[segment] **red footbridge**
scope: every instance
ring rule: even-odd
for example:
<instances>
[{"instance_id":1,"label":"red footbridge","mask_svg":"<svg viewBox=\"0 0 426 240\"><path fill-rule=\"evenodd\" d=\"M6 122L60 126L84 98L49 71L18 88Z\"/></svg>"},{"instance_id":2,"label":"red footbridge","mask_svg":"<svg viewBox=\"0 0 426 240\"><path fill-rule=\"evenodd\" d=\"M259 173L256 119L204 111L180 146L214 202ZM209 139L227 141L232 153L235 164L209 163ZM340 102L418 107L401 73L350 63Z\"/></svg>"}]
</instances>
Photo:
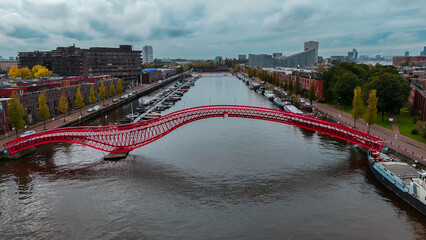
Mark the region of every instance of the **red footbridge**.
<instances>
[{"instance_id":1,"label":"red footbridge","mask_svg":"<svg viewBox=\"0 0 426 240\"><path fill-rule=\"evenodd\" d=\"M244 118L264 120L287 124L311 130L338 138L380 152L386 141L369 134L337 124L315 118L274 109L248 106L228 105L211 105L185 109L174 112L158 118L130 124L105 126L86 126L61 128L49 130L18 138L4 144L12 155L22 150L39 145L47 143L55 143L60 142L73 143L85 145L99 150L116 154L129 151L143 146L159 139L176 129L186 124L199 120L218 117L223 118Z\"/></svg>"}]
</instances>

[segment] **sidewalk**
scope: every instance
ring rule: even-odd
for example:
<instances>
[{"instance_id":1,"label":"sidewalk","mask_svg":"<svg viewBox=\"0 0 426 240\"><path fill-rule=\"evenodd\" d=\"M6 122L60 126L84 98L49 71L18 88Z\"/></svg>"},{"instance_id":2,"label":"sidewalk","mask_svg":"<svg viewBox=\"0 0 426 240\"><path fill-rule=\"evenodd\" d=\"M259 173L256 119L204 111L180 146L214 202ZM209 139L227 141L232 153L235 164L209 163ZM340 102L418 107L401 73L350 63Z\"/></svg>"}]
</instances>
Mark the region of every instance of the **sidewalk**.
<instances>
[{"instance_id":1,"label":"sidewalk","mask_svg":"<svg viewBox=\"0 0 426 240\"><path fill-rule=\"evenodd\" d=\"M56 115L53 122L51 117L46 123L46 131L54 128L60 128L65 124L69 122L74 120L78 120L80 113L80 109L76 109L65 115L66 122L64 122L64 115ZM101 109L105 106L111 105L114 98L120 98L120 94L116 96L111 98L106 99L103 104L101 100L97 102L89 105L85 105L81 110L81 115L84 116L87 112L88 109L97 105L101 106ZM0 143L2 147L7 142L16 139L15 131L9 131L7 139L5 134L0 134ZM40 132L44 131L44 125L42 121L37 123L29 126L25 131L32 130L37 131L35 132ZM139 92L144 89L146 89L152 86L152 84L144 84L141 86L137 86L127 90L127 92L131 92L135 91ZM19 130L18 136L22 134L24 130ZM125 91L122 95L126 93Z\"/></svg>"},{"instance_id":2,"label":"sidewalk","mask_svg":"<svg viewBox=\"0 0 426 240\"><path fill-rule=\"evenodd\" d=\"M370 129L370 134L386 140L387 147L391 148L397 152L402 154L408 157L418 161L424 165L426 165L426 144L415 140L400 134L397 125L395 121L393 121L392 126L394 130L390 130L377 125L372 125ZM313 102L313 107L324 113L328 114L330 116L334 119L338 121L341 119L341 123L345 126L353 128L353 119L351 114L342 111L326 104ZM368 130L367 123L362 119L358 119L356 123L356 129L365 132Z\"/></svg>"}]
</instances>

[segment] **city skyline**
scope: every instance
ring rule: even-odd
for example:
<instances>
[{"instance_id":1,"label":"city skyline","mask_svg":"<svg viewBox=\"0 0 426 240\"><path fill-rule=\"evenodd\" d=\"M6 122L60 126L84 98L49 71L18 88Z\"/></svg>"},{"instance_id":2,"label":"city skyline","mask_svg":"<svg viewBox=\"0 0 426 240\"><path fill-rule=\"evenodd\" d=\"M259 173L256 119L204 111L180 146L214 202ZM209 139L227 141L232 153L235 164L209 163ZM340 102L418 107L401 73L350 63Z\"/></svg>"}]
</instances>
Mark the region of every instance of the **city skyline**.
<instances>
[{"instance_id":1,"label":"city skyline","mask_svg":"<svg viewBox=\"0 0 426 240\"><path fill-rule=\"evenodd\" d=\"M36 2L0 0L0 56L16 56L19 51L50 50L60 46L69 46L73 44L83 48L95 46L109 47L124 44L133 45L135 49L142 49L144 45L151 45L156 49L154 58L178 58L211 59L217 56L237 58L239 54L254 54L280 52L287 56L299 52L305 41L319 41L319 55L325 57L336 55L345 55L355 47L360 55L381 56L403 55L406 50L412 55L419 55L426 43L426 30L423 13L426 9L421 0L414 0L407 4L401 0L387 0L371 1L361 4L357 1L344 1L326 0L319 4L314 0L292 1L267 0L262 2L254 1L224 1L204 2L192 0L162 1L114 1L100 0L82 3L78 1L40 1Z\"/></svg>"}]
</instances>

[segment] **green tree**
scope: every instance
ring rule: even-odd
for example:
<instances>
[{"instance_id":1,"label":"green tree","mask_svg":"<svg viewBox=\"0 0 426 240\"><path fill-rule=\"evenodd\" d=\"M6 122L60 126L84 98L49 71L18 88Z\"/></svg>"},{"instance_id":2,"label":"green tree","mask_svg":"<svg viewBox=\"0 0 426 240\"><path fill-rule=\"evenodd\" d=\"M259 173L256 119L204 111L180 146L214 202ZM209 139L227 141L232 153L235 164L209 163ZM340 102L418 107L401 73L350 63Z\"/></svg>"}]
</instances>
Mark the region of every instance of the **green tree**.
<instances>
[{"instance_id":1,"label":"green tree","mask_svg":"<svg viewBox=\"0 0 426 240\"><path fill-rule=\"evenodd\" d=\"M339 99L339 104L342 104L346 110L346 106L350 105L353 99L353 90L357 85L358 80L357 76L353 73L349 71L345 71L340 75L338 76L337 81L334 86L333 90L334 96L335 94L336 99Z\"/></svg>"},{"instance_id":2,"label":"green tree","mask_svg":"<svg viewBox=\"0 0 426 240\"><path fill-rule=\"evenodd\" d=\"M112 97L116 95L116 91L113 83L113 80L111 80L111 82L109 90L109 97Z\"/></svg>"},{"instance_id":3,"label":"green tree","mask_svg":"<svg viewBox=\"0 0 426 240\"><path fill-rule=\"evenodd\" d=\"M98 95L99 99L103 101L103 106L104 104L105 106L104 101L106 98L106 87L104 85L103 81L101 81L101 85L99 89Z\"/></svg>"},{"instance_id":4,"label":"green tree","mask_svg":"<svg viewBox=\"0 0 426 240\"><path fill-rule=\"evenodd\" d=\"M123 90L121 78L118 78L117 82L117 86L116 91L118 95L122 94L124 92Z\"/></svg>"},{"instance_id":5,"label":"green tree","mask_svg":"<svg viewBox=\"0 0 426 240\"><path fill-rule=\"evenodd\" d=\"M94 85L92 84L89 95L89 102L91 103L95 103L96 101L96 99L94 89Z\"/></svg>"},{"instance_id":6,"label":"green tree","mask_svg":"<svg viewBox=\"0 0 426 240\"><path fill-rule=\"evenodd\" d=\"M81 114L81 109L84 105L84 100L80 90L80 86L77 90L77 92L75 98L75 106L79 108L80 110L80 116Z\"/></svg>"},{"instance_id":7,"label":"green tree","mask_svg":"<svg viewBox=\"0 0 426 240\"><path fill-rule=\"evenodd\" d=\"M362 116L363 108L363 104L361 96L361 86L360 88L359 86L354 89L353 103L351 104L353 105L352 112L352 116L354 119L354 127L356 127L356 120L360 118Z\"/></svg>"},{"instance_id":8,"label":"green tree","mask_svg":"<svg viewBox=\"0 0 426 240\"><path fill-rule=\"evenodd\" d=\"M294 91L296 95L297 97L300 92L300 79L298 74L296 77L296 81L294 87Z\"/></svg>"},{"instance_id":9,"label":"green tree","mask_svg":"<svg viewBox=\"0 0 426 240\"><path fill-rule=\"evenodd\" d=\"M410 92L410 88L409 83L402 78L399 74L385 72L376 75L372 77L372 82L365 85L364 89L377 89L377 96L379 100L377 105L378 111L382 113L382 122L384 119L384 113L387 112L390 114L395 114L399 113L404 104L408 97Z\"/></svg>"},{"instance_id":10,"label":"green tree","mask_svg":"<svg viewBox=\"0 0 426 240\"><path fill-rule=\"evenodd\" d=\"M11 96L11 98L8 103L7 110L7 119L8 123L14 127L16 132L16 136L18 139L18 130L23 129L25 125L25 118L26 114L24 110L23 106L19 99L19 98L16 93L16 91L14 91Z\"/></svg>"},{"instance_id":11,"label":"green tree","mask_svg":"<svg viewBox=\"0 0 426 240\"><path fill-rule=\"evenodd\" d=\"M59 109L62 114L64 114L64 122L66 121L65 119L65 115L68 109L68 102L66 98L65 92L63 91L59 100Z\"/></svg>"},{"instance_id":12,"label":"green tree","mask_svg":"<svg viewBox=\"0 0 426 240\"><path fill-rule=\"evenodd\" d=\"M308 97L310 101L311 105L315 97L315 84L313 79L310 83Z\"/></svg>"},{"instance_id":13,"label":"green tree","mask_svg":"<svg viewBox=\"0 0 426 240\"><path fill-rule=\"evenodd\" d=\"M371 125L373 125L377 117L377 105L378 99L376 96L376 90L371 90L369 94L369 97L367 101L366 114L365 113L364 119L368 124L368 133L370 133L370 129Z\"/></svg>"},{"instance_id":14,"label":"green tree","mask_svg":"<svg viewBox=\"0 0 426 240\"><path fill-rule=\"evenodd\" d=\"M46 130L46 122L50 117L50 113L48 105L47 105L45 92L43 92L39 95L39 99L38 114L39 118L43 121L44 125L44 130Z\"/></svg>"},{"instance_id":15,"label":"green tree","mask_svg":"<svg viewBox=\"0 0 426 240\"><path fill-rule=\"evenodd\" d=\"M288 89L288 81L286 80L284 80L284 90L287 91Z\"/></svg>"},{"instance_id":16,"label":"green tree","mask_svg":"<svg viewBox=\"0 0 426 240\"><path fill-rule=\"evenodd\" d=\"M289 77L289 82L287 87L288 93L290 96L292 95L293 91L293 82L291 74Z\"/></svg>"}]
</instances>

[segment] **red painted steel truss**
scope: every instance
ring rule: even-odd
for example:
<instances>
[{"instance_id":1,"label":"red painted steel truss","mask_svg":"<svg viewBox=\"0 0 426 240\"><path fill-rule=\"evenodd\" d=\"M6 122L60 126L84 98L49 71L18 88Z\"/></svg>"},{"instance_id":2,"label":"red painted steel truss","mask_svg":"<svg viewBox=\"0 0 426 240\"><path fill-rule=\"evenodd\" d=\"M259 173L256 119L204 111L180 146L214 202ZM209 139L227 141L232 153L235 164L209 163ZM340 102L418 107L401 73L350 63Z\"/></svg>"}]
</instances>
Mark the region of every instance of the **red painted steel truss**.
<instances>
[{"instance_id":1,"label":"red painted steel truss","mask_svg":"<svg viewBox=\"0 0 426 240\"><path fill-rule=\"evenodd\" d=\"M382 149L385 141L369 134L337 124L307 116L296 114L274 109L247 106L227 105L213 105L186 109L174 112L158 118L141 122L122 125L104 126L88 126L61 128L49 130L18 138L5 144L11 155L27 148L47 143L62 142L75 143L84 145L107 152L114 153L119 153L129 151L140 147L150 143L166 135L179 127L191 122L207 118L222 117L231 117L257 119L278 122L288 124L322 133L351 142L364 147L378 151Z\"/></svg>"}]
</instances>

